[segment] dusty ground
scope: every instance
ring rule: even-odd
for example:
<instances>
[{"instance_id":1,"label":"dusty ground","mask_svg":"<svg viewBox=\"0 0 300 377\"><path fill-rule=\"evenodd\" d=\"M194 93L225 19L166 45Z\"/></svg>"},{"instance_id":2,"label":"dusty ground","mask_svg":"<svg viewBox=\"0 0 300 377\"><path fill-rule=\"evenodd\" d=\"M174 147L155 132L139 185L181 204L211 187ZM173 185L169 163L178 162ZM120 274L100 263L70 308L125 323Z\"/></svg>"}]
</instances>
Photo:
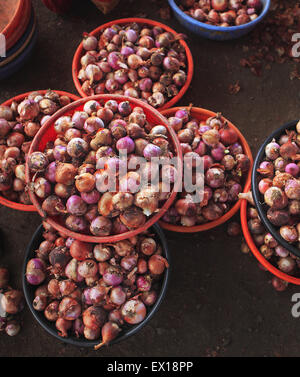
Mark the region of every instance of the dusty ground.
<instances>
[{"instance_id":1,"label":"dusty ground","mask_svg":"<svg viewBox=\"0 0 300 377\"><path fill-rule=\"evenodd\" d=\"M188 236L167 233L172 255L173 272L167 296L160 310L149 324L137 335L126 342L103 350L99 353L66 345L53 339L36 323L28 309L23 314L24 324L21 334L13 339L1 334L0 341L0 356L204 356L299 356L300 332L300 321L291 317L291 296L300 289L292 287L282 294L276 293L270 285L270 275L260 270L255 259L240 252L240 240L228 238L225 225L208 233ZM195 58L195 74L192 86L180 104L185 106L189 103L216 111L220 111L238 125L250 143L255 154L258 146L269 133L284 123L299 117L300 81L289 81L290 64L275 66L261 78L255 77L247 70L239 66L244 40L222 43L203 40L187 33L189 45ZM107 21L125 16L146 13L149 18L160 20L157 7L150 1L136 1L129 8L127 0L121 0L122 7L105 17L86 1L84 7L77 6L66 18L58 17L43 7L40 0L33 0L39 22L39 36L38 45L30 62L14 77L0 83L0 103L15 95L29 90L49 88L65 90L76 93L71 76L71 65L73 54L83 32L91 30ZM25 248L40 221L38 215L21 213L0 207L0 227L4 234L5 253L1 261L13 271L13 280L16 286L21 287L21 270ZM237 95L229 95L228 86L240 80L241 90ZM175 19L167 22L178 31L184 31Z\"/></svg>"}]
</instances>

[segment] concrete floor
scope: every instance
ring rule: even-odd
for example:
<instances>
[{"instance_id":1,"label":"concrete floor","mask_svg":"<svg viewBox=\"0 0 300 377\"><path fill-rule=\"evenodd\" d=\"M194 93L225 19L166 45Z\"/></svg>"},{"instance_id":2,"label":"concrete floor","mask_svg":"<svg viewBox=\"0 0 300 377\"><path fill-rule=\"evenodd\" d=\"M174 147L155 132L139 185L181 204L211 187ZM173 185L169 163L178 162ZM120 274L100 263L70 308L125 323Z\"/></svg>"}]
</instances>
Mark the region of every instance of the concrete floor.
<instances>
[{"instance_id":1,"label":"concrete floor","mask_svg":"<svg viewBox=\"0 0 300 377\"><path fill-rule=\"evenodd\" d=\"M270 285L270 275L260 270L254 257L240 253L240 239L228 238L225 225L209 232L187 236L171 233L167 234L172 254L173 271L167 296L156 316L141 332L127 341L97 353L90 350L76 348L59 342L47 334L35 321L27 308L23 314L23 329L19 336L10 338L3 334L0 338L0 356L218 356L299 356L300 332L300 322L291 315L291 295L300 291L297 287L290 287L285 293L277 294ZM247 39L222 43L204 40L186 32L173 18L166 22L175 29L188 34L188 42L195 59L195 74L192 85L179 105L190 104L221 112L239 127L250 143L255 154L258 146L268 134L284 123L299 117L300 81L289 81L290 64L275 66L261 78L254 77L248 70L240 67L239 62L243 56L242 47ZM33 0L39 23L39 36L38 45L30 62L14 77L0 83L0 103L13 96L26 91L49 88L65 90L76 93L71 76L72 57L84 31L89 31L109 20L146 13L149 18L160 20L157 6L150 1L134 1L128 8L128 0L121 0L122 6L109 15L105 17L86 1L84 7L77 5L67 17L61 18L45 9L40 0ZM14 285L21 288L21 270L25 248L40 221L38 215L21 213L0 207L0 228L3 232L5 251L0 263L7 265L12 272ZM229 95L228 86L240 80L241 92L236 95Z\"/></svg>"}]
</instances>

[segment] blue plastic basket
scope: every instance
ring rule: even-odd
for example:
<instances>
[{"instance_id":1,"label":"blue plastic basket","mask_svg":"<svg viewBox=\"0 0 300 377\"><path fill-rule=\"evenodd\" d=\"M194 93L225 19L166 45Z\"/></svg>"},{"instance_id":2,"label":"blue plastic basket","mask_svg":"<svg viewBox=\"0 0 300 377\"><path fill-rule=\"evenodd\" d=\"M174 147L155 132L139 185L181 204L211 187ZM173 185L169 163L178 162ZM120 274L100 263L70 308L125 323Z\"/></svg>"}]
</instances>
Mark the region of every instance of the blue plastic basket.
<instances>
[{"instance_id":1,"label":"blue plastic basket","mask_svg":"<svg viewBox=\"0 0 300 377\"><path fill-rule=\"evenodd\" d=\"M200 36L208 39L217 40L229 40L239 38L245 35L255 28L255 26L263 20L267 14L270 8L271 0L261 0L263 4L263 9L258 18L246 24L238 26L224 27L209 25L205 23L200 22L184 13L181 9L177 6L178 0L168 0L169 4L173 11L175 16L182 25L189 30L194 33Z\"/></svg>"}]
</instances>

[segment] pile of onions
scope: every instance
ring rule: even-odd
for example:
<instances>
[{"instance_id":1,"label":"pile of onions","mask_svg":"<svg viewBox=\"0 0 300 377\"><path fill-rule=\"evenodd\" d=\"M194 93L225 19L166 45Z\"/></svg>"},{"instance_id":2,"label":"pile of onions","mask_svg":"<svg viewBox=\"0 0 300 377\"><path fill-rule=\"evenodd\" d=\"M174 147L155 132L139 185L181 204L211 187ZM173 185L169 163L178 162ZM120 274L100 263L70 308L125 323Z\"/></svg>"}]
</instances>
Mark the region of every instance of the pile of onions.
<instances>
[{"instance_id":1,"label":"pile of onions","mask_svg":"<svg viewBox=\"0 0 300 377\"><path fill-rule=\"evenodd\" d=\"M264 159L261 163L257 171L259 180L258 189L264 199L265 204L268 206L267 216L269 221L275 226L283 239L287 242L295 245L299 248L300 226L300 151L299 145L300 122L298 122L295 130L287 131L278 138L278 140L273 140L266 146Z\"/></svg>"},{"instance_id":2,"label":"pile of onions","mask_svg":"<svg viewBox=\"0 0 300 377\"><path fill-rule=\"evenodd\" d=\"M96 349L116 338L126 325L134 325L140 323L145 319L147 312L155 303L161 290L161 281L165 271L169 266L167 261L164 257L162 248L156 236L147 231L137 237L111 244L91 244L63 237L45 223L44 241L40 245L35 257L28 262L26 275L28 283L37 287L33 304L34 309L43 313L48 321L55 323L60 336L66 337L72 334L90 340L102 340ZM40 278L38 288L37 281L32 279L33 272ZM43 271L43 278L36 272Z\"/></svg>"},{"instance_id":3,"label":"pile of onions","mask_svg":"<svg viewBox=\"0 0 300 377\"><path fill-rule=\"evenodd\" d=\"M224 215L239 200L238 196L242 189L244 179L248 172L250 167L250 161L246 154L244 154L243 148L239 141L238 135L235 130L229 127L227 123L220 114L209 118L205 121L200 121L192 117L189 108L182 108L176 112L173 116L168 119L170 125L177 132L177 136L181 144L185 164L184 169L189 169L188 161L193 160L191 168L196 180L195 166L202 161L204 171L200 172L203 183L204 180L203 190L199 189L202 200L196 201L193 198L195 192L191 193L184 190L178 194L175 202L171 208L167 211L162 220L168 223L189 227L202 224L216 220Z\"/></svg>"},{"instance_id":4,"label":"pile of onions","mask_svg":"<svg viewBox=\"0 0 300 377\"><path fill-rule=\"evenodd\" d=\"M32 140L46 120L60 108L70 103L71 99L66 96L60 96L55 92L50 90L43 95L38 92L33 92L26 98L20 102L13 101L11 106L0 106L0 193L6 198L11 201L27 205L31 204L26 185L25 176L25 162Z\"/></svg>"},{"instance_id":5,"label":"pile of onions","mask_svg":"<svg viewBox=\"0 0 300 377\"><path fill-rule=\"evenodd\" d=\"M16 290L9 286L9 273L8 269L4 267L0 267L0 308L1 310L0 313L4 316L0 316L0 332L4 330L6 334L10 336L14 336L18 334L21 328L19 319L18 315L23 309L25 304L23 295L22 291Z\"/></svg>"},{"instance_id":6,"label":"pile of onions","mask_svg":"<svg viewBox=\"0 0 300 377\"><path fill-rule=\"evenodd\" d=\"M212 1L202 0L198 1L194 0L179 0L179 8L186 14L201 22L211 25L223 27L238 26L251 22L258 18L263 8L263 4L261 0L210 0Z\"/></svg>"},{"instance_id":7,"label":"pile of onions","mask_svg":"<svg viewBox=\"0 0 300 377\"><path fill-rule=\"evenodd\" d=\"M175 36L171 33L165 31L161 27L133 23L124 25L114 25L103 30L98 38L91 35L84 35L83 48L85 52L80 61L81 67L78 78L82 84L82 90L87 96L106 93L117 94L138 98L157 108L161 107L171 99L177 95L187 80L187 60L185 50L179 40L182 36Z\"/></svg>"},{"instance_id":8,"label":"pile of onions","mask_svg":"<svg viewBox=\"0 0 300 377\"><path fill-rule=\"evenodd\" d=\"M169 135L166 126L149 123L142 108L132 106L128 101L118 102L111 100L105 102L102 107L96 100L88 100L81 111L75 111L69 115L58 118L54 126L57 136L55 141L48 143L44 152L33 152L28 159L28 166L33 176L32 191L42 201L42 209L46 216L60 216L66 227L75 232L100 237L123 233L139 228L144 225L149 217L158 212L168 198L168 194L173 190L173 182L166 193L162 196L158 183L162 179L160 170L153 178L149 167L156 164L150 163L153 157L168 159L174 157L173 145L169 140ZM158 177L156 184L150 179ZM125 152L128 157L123 157Z\"/></svg>"},{"instance_id":9,"label":"pile of onions","mask_svg":"<svg viewBox=\"0 0 300 377\"><path fill-rule=\"evenodd\" d=\"M259 216L256 208L252 205L250 200L248 204L247 214L248 222L248 228L258 249L264 258L275 267L284 273L296 277L300 277L300 259L279 244L271 234L267 230L264 226ZM288 283L274 276L272 283L273 287L278 291L282 291L286 289L288 285ZM248 198L252 198L250 194ZM244 199L247 199L246 195Z\"/></svg>"}]
</instances>

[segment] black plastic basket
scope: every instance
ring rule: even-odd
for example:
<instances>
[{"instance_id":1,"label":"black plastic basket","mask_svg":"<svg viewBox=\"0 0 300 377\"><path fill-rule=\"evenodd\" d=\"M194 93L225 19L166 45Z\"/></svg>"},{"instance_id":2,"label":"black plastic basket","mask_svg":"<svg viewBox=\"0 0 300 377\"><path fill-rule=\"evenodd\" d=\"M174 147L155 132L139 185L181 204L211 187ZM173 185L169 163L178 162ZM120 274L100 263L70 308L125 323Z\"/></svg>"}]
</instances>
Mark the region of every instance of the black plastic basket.
<instances>
[{"instance_id":1,"label":"black plastic basket","mask_svg":"<svg viewBox=\"0 0 300 377\"><path fill-rule=\"evenodd\" d=\"M41 326L51 335L63 342L80 347L93 347L99 343L99 339L91 341L82 338L78 338L74 335L66 338L60 337L54 323L50 322L44 317L44 313L35 310L32 304L35 297L34 293L37 287L29 284L26 278L26 267L29 260L35 257L35 249L36 251L43 240L43 227L41 224L34 234L27 248L24 261L23 270L23 288L26 301L34 317ZM126 327L117 338L110 342L110 345L118 343L125 340L140 331L151 319L158 310L166 294L170 273L170 267L165 271L161 286L161 290L155 303L149 310L144 321L134 326ZM170 259L167 242L166 238L162 229L156 224L149 230L155 234L161 245L163 250L163 256L167 259L170 265Z\"/></svg>"},{"instance_id":2,"label":"black plastic basket","mask_svg":"<svg viewBox=\"0 0 300 377\"><path fill-rule=\"evenodd\" d=\"M265 155L265 146L269 143L274 139L278 140L285 130L295 130L298 120L287 123L272 133L264 142L260 148L256 157L254 163L252 174L251 187L254 201L260 217L263 223L268 230L277 241L281 245L288 250L293 254L298 257L300 257L300 249L289 243L284 240L281 236L277 228L268 220L267 215L267 211L269 208L264 202L264 198L262 194L258 191L258 175L257 170L260 164L263 160Z\"/></svg>"}]
</instances>

